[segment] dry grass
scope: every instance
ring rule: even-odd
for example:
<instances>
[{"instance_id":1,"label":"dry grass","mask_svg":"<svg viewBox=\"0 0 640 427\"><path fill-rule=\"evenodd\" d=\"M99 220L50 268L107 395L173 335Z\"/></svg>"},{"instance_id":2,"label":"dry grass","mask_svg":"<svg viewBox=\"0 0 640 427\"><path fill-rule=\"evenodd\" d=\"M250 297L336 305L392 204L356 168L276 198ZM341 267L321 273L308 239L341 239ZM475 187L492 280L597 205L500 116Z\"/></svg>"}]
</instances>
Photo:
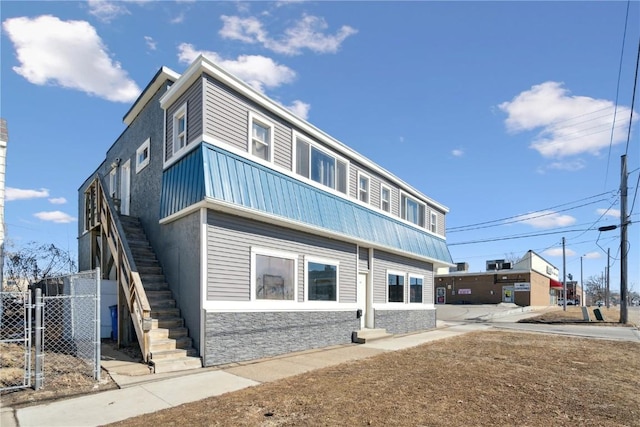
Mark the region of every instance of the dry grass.
<instances>
[{"instance_id":1,"label":"dry grass","mask_svg":"<svg viewBox=\"0 0 640 427\"><path fill-rule=\"evenodd\" d=\"M163 425L260 426L346 426L371 425L436 426L563 426L586 425L611 426L640 426L640 344L522 333L489 331L473 333L312 372L123 421L116 425L127 426Z\"/></svg>"},{"instance_id":2,"label":"dry grass","mask_svg":"<svg viewBox=\"0 0 640 427\"><path fill-rule=\"evenodd\" d=\"M518 321L524 323L581 323L585 322L582 312L582 308L578 306L567 306L566 311L561 308L551 311L547 311L537 316ZM592 325L623 326L619 323L620 317L620 308L617 306L608 308L604 307L587 307L591 321L588 323ZM604 319L603 321L597 321L594 313L594 309L599 309ZM635 323L635 318L629 317L629 323Z\"/></svg>"}]
</instances>

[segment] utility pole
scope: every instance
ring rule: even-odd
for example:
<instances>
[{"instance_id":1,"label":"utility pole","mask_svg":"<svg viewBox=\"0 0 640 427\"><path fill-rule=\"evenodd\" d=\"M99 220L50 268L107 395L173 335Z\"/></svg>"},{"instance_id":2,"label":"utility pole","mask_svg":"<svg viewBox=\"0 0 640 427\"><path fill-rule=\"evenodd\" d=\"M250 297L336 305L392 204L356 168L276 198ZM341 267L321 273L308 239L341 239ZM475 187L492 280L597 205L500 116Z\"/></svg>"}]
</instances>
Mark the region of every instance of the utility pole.
<instances>
[{"instance_id":1,"label":"utility pole","mask_svg":"<svg viewBox=\"0 0 640 427\"><path fill-rule=\"evenodd\" d=\"M565 245L565 239L563 236L562 241L563 263L563 310L566 311L567 301L567 293L566 272L566 266Z\"/></svg>"},{"instance_id":2,"label":"utility pole","mask_svg":"<svg viewBox=\"0 0 640 427\"><path fill-rule=\"evenodd\" d=\"M606 278L605 299L605 304L607 308L610 308L610 248L608 248L607 251L607 257Z\"/></svg>"},{"instance_id":3,"label":"utility pole","mask_svg":"<svg viewBox=\"0 0 640 427\"><path fill-rule=\"evenodd\" d=\"M629 221L626 211L627 209L627 167L626 154L621 157L621 249L620 291L621 300L620 313L620 324L626 324L628 320L627 313L627 257L628 251L627 232L627 228Z\"/></svg>"},{"instance_id":4,"label":"utility pole","mask_svg":"<svg viewBox=\"0 0 640 427\"><path fill-rule=\"evenodd\" d=\"M581 256L580 259L580 280L582 291L581 306L585 306L586 305L585 296L585 286L583 280L583 256Z\"/></svg>"}]
</instances>

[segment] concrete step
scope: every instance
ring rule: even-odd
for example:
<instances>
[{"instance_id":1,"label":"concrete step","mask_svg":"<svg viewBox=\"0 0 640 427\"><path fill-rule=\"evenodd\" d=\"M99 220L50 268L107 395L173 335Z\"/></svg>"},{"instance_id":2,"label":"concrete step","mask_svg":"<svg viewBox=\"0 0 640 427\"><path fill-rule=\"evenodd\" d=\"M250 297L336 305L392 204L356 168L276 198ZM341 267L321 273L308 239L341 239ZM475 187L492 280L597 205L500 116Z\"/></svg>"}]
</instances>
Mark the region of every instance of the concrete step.
<instances>
[{"instance_id":1,"label":"concrete step","mask_svg":"<svg viewBox=\"0 0 640 427\"><path fill-rule=\"evenodd\" d=\"M202 363L200 357L182 357L182 358L159 360L152 360L151 362L155 373L159 373L176 372L195 369L198 369L202 367Z\"/></svg>"},{"instance_id":2,"label":"concrete step","mask_svg":"<svg viewBox=\"0 0 640 427\"><path fill-rule=\"evenodd\" d=\"M362 344L380 339L391 337L394 335L387 333L386 329L362 329L357 331L352 332L352 342Z\"/></svg>"},{"instance_id":3,"label":"concrete step","mask_svg":"<svg viewBox=\"0 0 640 427\"><path fill-rule=\"evenodd\" d=\"M181 349L189 349L192 345L192 339L186 336L185 336L174 339L170 338L162 339L150 339L150 349L151 353L159 351Z\"/></svg>"},{"instance_id":4,"label":"concrete step","mask_svg":"<svg viewBox=\"0 0 640 427\"><path fill-rule=\"evenodd\" d=\"M165 350L158 350L151 352L151 361L156 362L160 360L166 360L177 359L185 357L192 357L197 356L197 352L192 348L179 348L181 349Z\"/></svg>"},{"instance_id":5,"label":"concrete step","mask_svg":"<svg viewBox=\"0 0 640 427\"><path fill-rule=\"evenodd\" d=\"M168 339L176 339L188 336L188 329L184 327L177 327L173 328L160 328L152 329L149 333L152 340L159 339L157 340Z\"/></svg>"}]
</instances>

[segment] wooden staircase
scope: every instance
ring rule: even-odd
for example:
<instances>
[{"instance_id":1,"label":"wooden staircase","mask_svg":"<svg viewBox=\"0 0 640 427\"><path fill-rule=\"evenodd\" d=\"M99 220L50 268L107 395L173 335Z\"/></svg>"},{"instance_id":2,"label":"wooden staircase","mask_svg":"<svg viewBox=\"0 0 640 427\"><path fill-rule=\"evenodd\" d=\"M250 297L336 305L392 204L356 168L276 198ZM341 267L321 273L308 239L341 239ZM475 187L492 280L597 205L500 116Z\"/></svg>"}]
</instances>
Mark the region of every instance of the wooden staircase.
<instances>
[{"instance_id":1,"label":"wooden staircase","mask_svg":"<svg viewBox=\"0 0 640 427\"><path fill-rule=\"evenodd\" d=\"M151 328L148 335L149 362L153 367L155 373L160 373L199 368L202 366L201 361L192 345L192 341L185 326L172 292L167 284L163 271L149 242L138 218L120 215L119 218L130 250L150 306Z\"/></svg>"}]
</instances>

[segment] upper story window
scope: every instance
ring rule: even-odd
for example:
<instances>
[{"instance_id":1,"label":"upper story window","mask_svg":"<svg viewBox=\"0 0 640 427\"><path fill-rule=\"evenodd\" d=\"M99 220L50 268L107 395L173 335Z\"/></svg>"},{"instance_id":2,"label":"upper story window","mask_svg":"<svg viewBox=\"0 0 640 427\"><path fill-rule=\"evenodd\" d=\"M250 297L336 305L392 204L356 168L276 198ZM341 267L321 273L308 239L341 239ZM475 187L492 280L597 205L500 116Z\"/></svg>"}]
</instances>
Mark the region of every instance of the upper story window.
<instances>
[{"instance_id":1,"label":"upper story window","mask_svg":"<svg viewBox=\"0 0 640 427\"><path fill-rule=\"evenodd\" d=\"M296 137L295 142L295 169L296 173L328 187L347 194L347 162L340 158L324 151L316 147L303 139Z\"/></svg>"},{"instance_id":2,"label":"upper story window","mask_svg":"<svg viewBox=\"0 0 640 427\"><path fill-rule=\"evenodd\" d=\"M136 173L138 173L148 165L150 160L150 140L149 138L136 150Z\"/></svg>"},{"instance_id":3,"label":"upper story window","mask_svg":"<svg viewBox=\"0 0 640 427\"><path fill-rule=\"evenodd\" d=\"M431 212L430 215L430 231L434 232L432 233L437 233L437 215L435 212Z\"/></svg>"},{"instance_id":4,"label":"upper story window","mask_svg":"<svg viewBox=\"0 0 640 427\"><path fill-rule=\"evenodd\" d=\"M264 119L258 118L251 112L249 114L249 152L253 155L266 161L272 161L273 151L273 142L274 126Z\"/></svg>"},{"instance_id":5,"label":"upper story window","mask_svg":"<svg viewBox=\"0 0 640 427\"><path fill-rule=\"evenodd\" d=\"M391 200L391 191L389 187L382 185L381 186L381 209L387 212L390 212Z\"/></svg>"},{"instance_id":6,"label":"upper story window","mask_svg":"<svg viewBox=\"0 0 640 427\"><path fill-rule=\"evenodd\" d=\"M173 116L173 152L174 154L186 147L187 141L187 107L186 103L176 111Z\"/></svg>"},{"instance_id":7,"label":"upper story window","mask_svg":"<svg viewBox=\"0 0 640 427\"><path fill-rule=\"evenodd\" d=\"M365 203L369 203L370 185L370 181L369 177L365 175L358 171L358 199Z\"/></svg>"},{"instance_id":8,"label":"upper story window","mask_svg":"<svg viewBox=\"0 0 640 427\"><path fill-rule=\"evenodd\" d=\"M413 198L403 193L401 196L401 218L420 226L423 227L425 226L425 205Z\"/></svg>"},{"instance_id":9,"label":"upper story window","mask_svg":"<svg viewBox=\"0 0 640 427\"><path fill-rule=\"evenodd\" d=\"M109 175L109 193L111 197L115 197L116 193L117 179L117 167L113 167L110 172Z\"/></svg>"}]
</instances>

